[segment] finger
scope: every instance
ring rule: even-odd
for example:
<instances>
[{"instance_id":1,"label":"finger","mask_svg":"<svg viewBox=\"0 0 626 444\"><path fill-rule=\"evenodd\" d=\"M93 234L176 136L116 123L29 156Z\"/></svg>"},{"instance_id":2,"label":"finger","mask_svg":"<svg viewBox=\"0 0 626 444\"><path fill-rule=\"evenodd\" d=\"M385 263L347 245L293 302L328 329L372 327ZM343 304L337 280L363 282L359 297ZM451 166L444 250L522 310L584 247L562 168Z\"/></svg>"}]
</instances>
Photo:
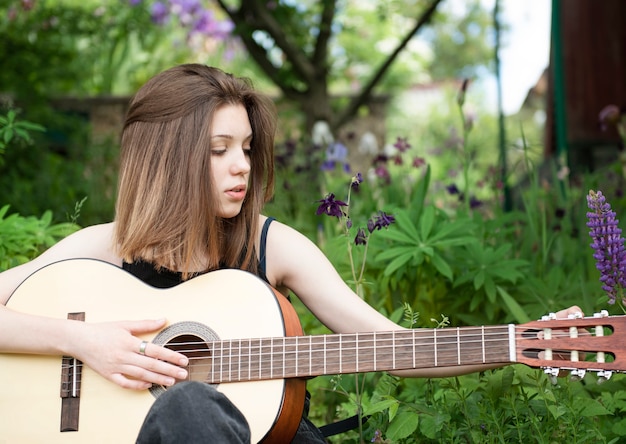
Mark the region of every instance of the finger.
<instances>
[{"instance_id":1,"label":"finger","mask_svg":"<svg viewBox=\"0 0 626 444\"><path fill-rule=\"evenodd\" d=\"M186 367L189 362L188 358L183 354L159 345L151 343L145 341L141 341L137 348L139 354L158 360L170 363L180 367Z\"/></svg>"},{"instance_id":2,"label":"finger","mask_svg":"<svg viewBox=\"0 0 626 444\"><path fill-rule=\"evenodd\" d=\"M134 321L123 321L122 324L131 334L136 335L153 332L162 328L166 325L167 321L163 318L164 319L154 319Z\"/></svg>"},{"instance_id":3,"label":"finger","mask_svg":"<svg viewBox=\"0 0 626 444\"><path fill-rule=\"evenodd\" d=\"M171 386L175 384L177 380L183 380L187 378L187 371L179 367L149 357L141 356L136 364L124 366L123 375L130 378L154 384L166 386Z\"/></svg>"},{"instance_id":4,"label":"finger","mask_svg":"<svg viewBox=\"0 0 626 444\"><path fill-rule=\"evenodd\" d=\"M126 389L139 390L144 390L149 389L152 385L152 383L137 379L132 379L125 376L121 374L112 374L109 379L116 384Z\"/></svg>"},{"instance_id":5,"label":"finger","mask_svg":"<svg viewBox=\"0 0 626 444\"><path fill-rule=\"evenodd\" d=\"M584 316L584 314L580 307L576 306L572 306L566 309L562 310L561 310L556 313L556 317L560 319L567 318L571 315L575 315L579 314L583 316Z\"/></svg>"}]
</instances>

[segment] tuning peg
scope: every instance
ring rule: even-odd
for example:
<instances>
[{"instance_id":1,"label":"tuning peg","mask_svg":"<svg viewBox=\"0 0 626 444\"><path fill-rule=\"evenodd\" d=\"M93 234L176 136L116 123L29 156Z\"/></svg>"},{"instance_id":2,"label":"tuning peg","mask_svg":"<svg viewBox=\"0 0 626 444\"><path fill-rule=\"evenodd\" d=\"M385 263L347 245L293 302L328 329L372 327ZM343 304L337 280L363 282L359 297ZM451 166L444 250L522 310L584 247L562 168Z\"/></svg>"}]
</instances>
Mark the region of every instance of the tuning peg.
<instances>
[{"instance_id":1,"label":"tuning peg","mask_svg":"<svg viewBox=\"0 0 626 444\"><path fill-rule=\"evenodd\" d=\"M575 381L579 381L583 379L586 373L586 369L575 369L571 371L570 376L570 381L575 382Z\"/></svg>"},{"instance_id":2,"label":"tuning peg","mask_svg":"<svg viewBox=\"0 0 626 444\"><path fill-rule=\"evenodd\" d=\"M601 318L608 317L609 315L607 310L601 310L600 312L596 313L594 313L593 317L596 318Z\"/></svg>"},{"instance_id":3,"label":"tuning peg","mask_svg":"<svg viewBox=\"0 0 626 444\"><path fill-rule=\"evenodd\" d=\"M558 375L560 370L559 368L550 367L546 367L545 369L544 367L544 372L548 377L550 381L553 385L556 385L558 381L557 378Z\"/></svg>"},{"instance_id":4,"label":"tuning peg","mask_svg":"<svg viewBox=\"0 0 626 444\"><path fill-rule=\"evenodd\" d=\"M598 371L597 376L598 376L597 383L600 384L601 384L607 381L611 378L612 374L612 371L610 371L600 370L602 371Z\"/></svg>"}]
</instances>

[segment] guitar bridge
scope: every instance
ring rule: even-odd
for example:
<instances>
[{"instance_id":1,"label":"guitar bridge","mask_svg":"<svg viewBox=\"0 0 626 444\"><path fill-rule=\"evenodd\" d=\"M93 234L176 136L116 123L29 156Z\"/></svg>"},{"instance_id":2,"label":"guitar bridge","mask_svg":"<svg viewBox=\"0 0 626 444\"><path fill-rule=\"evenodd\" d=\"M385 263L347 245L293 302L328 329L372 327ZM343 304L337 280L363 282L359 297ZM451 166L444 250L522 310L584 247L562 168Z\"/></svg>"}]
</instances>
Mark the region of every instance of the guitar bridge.
<instances>
[{"instance_id":1,"label":"guitar bridge","mask_svg":"<svg viewBox=\"0 0 626 444\"><path fill-rule=\"evenodd\" d=\"M82 373L82 362L73 357L65 356L62 359L60 395L61 399L61 407L60 432L78 431L79 419L80 393ZM68 313L68 319L81 321L85 321L85 312L80 313Z\"/></svg>"}]
</instances>

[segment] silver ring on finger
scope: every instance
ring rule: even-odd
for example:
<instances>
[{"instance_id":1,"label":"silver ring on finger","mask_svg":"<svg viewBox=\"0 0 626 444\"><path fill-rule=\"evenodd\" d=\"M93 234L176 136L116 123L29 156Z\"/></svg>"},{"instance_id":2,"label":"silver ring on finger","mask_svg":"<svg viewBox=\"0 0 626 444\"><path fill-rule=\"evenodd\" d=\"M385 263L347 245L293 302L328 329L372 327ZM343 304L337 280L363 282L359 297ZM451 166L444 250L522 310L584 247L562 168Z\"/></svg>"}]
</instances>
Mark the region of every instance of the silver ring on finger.
<instances>
[{"instance_id":1,"label":"silver ring on finger","mask_svg":"<svg viewBox=\"0 0 626 444\"><path fill-rule=\"evenodd\" d=\"M145 355L147 344L148 344L147 341L143 341L140 343L139 350L139 354Z\"/></svg>"}]
</instances>

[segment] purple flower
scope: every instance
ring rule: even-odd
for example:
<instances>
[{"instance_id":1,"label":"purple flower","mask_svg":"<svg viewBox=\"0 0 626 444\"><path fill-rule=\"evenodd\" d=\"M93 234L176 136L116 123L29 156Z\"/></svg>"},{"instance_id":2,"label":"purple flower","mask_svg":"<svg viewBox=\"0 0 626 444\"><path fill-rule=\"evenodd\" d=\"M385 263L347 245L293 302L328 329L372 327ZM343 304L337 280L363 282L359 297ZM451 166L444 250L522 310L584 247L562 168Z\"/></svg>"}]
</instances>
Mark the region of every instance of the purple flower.
<instances>
[{"instance_id":1,"label":"purple flower","mask_svg":"<svg viewBox=\"0 0 626 444\"><path fill-rule=\"evenodd\" d=\"M358 230L354 241L355 245L366 245L367 243L367 236L365 231L363 228L359 228Z\"/></svg>"},{"instance_id":2,"label":"purple flower","mask_svg":"<svg viewBox=\"0 0 626 444\"><path fill-rule=\"evenodd\" d=\"M447 186L446 189L447 190L449 194L453 195L458 194L460 194L460 191L456 185L456 184L453 183L453 184Z\"/></svg>"},{"instance_id":3,"label":"purple flower","mask_svg":"<svg viewBox=\"0 0 626 444\"><path fill-rule=\"evenodd\" d=\"M477 198L474 196L473 195L470 199L470 208L474 209L478 208L482 206L482 201L481 201Z\"/></svg>"},{"instance_id":4,"label":"purple flower","mask_svg":"<svg viewBox=\"0 0 626 444\"><path fill-rule=\"evenodd\" d=\"M388 226L395 222L395 216L389 215L380 210L377 216L369 220L367 224L369 232L371 233L375 230L379 230Z\"/></svg>"},{"instance_id":5,"label":"purple flower","mask_svg":"<svg viewBox=\"0 0 626 444\"><path fill-rule=\"evenodd\" d=\"M426 162L424 158L418 157L414 157L412 162L412 166L415 168L419 168L424 165L425 165Z\"/></svg>"},{"instance_id":6,"label":"purple flower","mask_svg":"<svg viewBox=\"0 0 626 444\"><path fill-rule=\"evenodd\" d=\"M396 148L402 153L406 151L412 146L408 143L407 138L398 137L396 141L393 145Z\"/></svg>"},{"instance_id":7,"label":"purple flower","mask_svg":"<svg viewBox=\"0 0 626 444\"><path fill-rule=\"evenodd\" d=\"M387 167L383 165L380 165L375 168L374 173L376 176L384 181L384 183L389 184L391 181L391 176Z\"/></svg>"},{"instance_id":8,"label":"purple flower","mask_svg":"<svg viewBox=\"0 0 626 444\"><path fill-rule=\"evenodd\" d=\"M351 187L353 190L357 190L359 189L359 185L363 182L363 178L361 173L359 172L354 176L352 178Z\"/></svg>"},{"instance_id":9,"label":"purple flower","mask_svg":"<svg viewBox=\"0 0 626 444\"><path fill-rule=\"evenodd\" d=\"M350 171L350 167L348 161L348 150L346 146L339 142L334 142L329 145L325 153L326 154L325 159L320 168L324 171L333 171L337 165L341 166L343 171L349 173Z\"/></svg>"},{"instance_id":10,"label":"purple flower","mask_svg":"<svg viewBox=\"0 0 626 444\"><path fill-rule=\"evenodd\" d=\"M316 212L317 215L327 214L327 215L336 217L341 218L344 214L343 210L340 208L347 205L344 201L335 200L335 196L333 193L329 193L324 199L317 201L321 203L320 204Z\"/></svg>"},{"instance_id":11,"label":"purple flower","mask_svg":"<svg viewBox=\"0 0 626 444\"><path fill-rule=\"evenodd\" d=\"M612 104L604 107L599 114L598 118L600 126L602 131L606 131L610 127L614 126L618 124L621 116L621 112L618 106Z\"/></svg>"},{"instance_id":12,"label":"purple flower","mask_svg":"<svg viewBox=\"0 0 626 444\"><path fill-rule=\"evenodd\" d=\"M192 32L196 32L207 36L217 38L222 40L229 36L234 28L233 22L227 21L220 21L215 18L213 12L210 10L203 10L199 15L198 19L193 26Z\"/></svg>"},{"instance_id":13,"label":"purple flower","mask_svg":"<svg viewBox=\"0 0 626 444\"><path fill-rule=\"evenodd\" d=\"M169 12L167 7L164 3L157 1L151 7L151 18L154 23L158 25L163 25L166 23Z\"/></svg>"},{"instance_id":14,"label":"purple flower","mask_svg":"<svg viewBox=\"0 0 626 444\"><path fill-rule=\"evenodd\" d=\"M614 304L618 295L626 286L626 252L624 248L624 242L615 212L611 210L611 206L607 202L601 191L596 192L590 189L587 199L588 208L592 211L587 213L588 220L587 225L590 229L590 235L593 241L590 245L595 251L593 256L596 260L596 267L601 273L602 288L607 294L609 304Z\"/></svg>"}]
</instances>

